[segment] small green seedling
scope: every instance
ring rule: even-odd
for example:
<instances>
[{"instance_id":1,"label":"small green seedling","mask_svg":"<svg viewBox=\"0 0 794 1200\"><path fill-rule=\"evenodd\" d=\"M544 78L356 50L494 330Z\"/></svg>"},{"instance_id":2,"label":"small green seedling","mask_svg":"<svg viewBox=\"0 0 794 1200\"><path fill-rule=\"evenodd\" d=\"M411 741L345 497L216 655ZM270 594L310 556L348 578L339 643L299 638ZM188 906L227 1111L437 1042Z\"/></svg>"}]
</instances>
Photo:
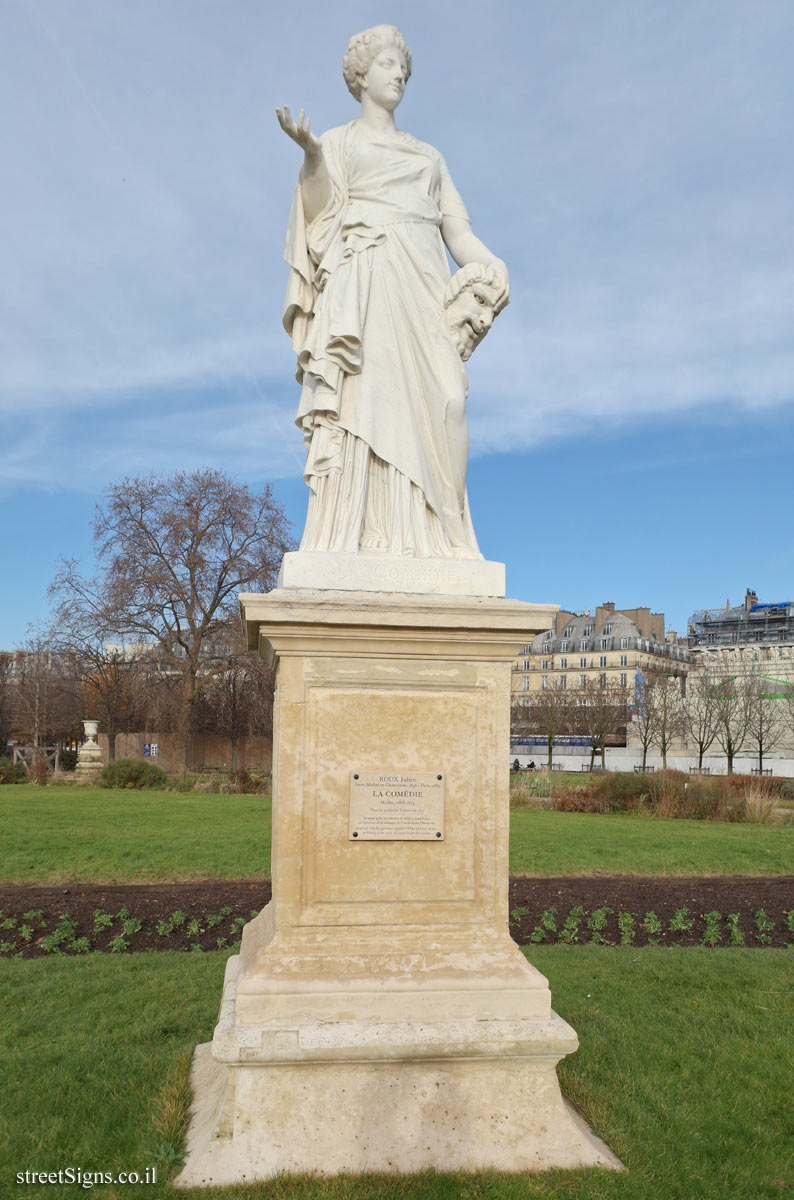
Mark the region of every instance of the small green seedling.
<instances>
[{"instance_id":1,"label":"small green seedling","mask_svg":"<svg viewBox=\"0 0 794 1200\"><path fill-rule=\"evenodd\" d=\"M564 923L559 935L559 941L569 945L578 942L580 925L584 915L584 911L583 907L578 905L571 909Z\"/></svg>"},{"instance_id":2,"label":"small green seedling","mask_svg":"<svg viewBox=\"0 0 794 1200\"><path fill-rule=\"evenodd\" d=\"M740 918L738 913L733 913L726 916L725 920L729 938L729 945L733 947L741 947L745 946L745 937L740 927Z\"/></svg>"},{"instance_id":3,"label":"small green seedling","mask_svg":"<svg viewBox=\"0 0 794 1200\"><path fill-rule=\"evenodd\" d=\"M691 931L694 926L694 920L690 917L688 908L685 906L677 909L670 920L668 928L670 932L679 933L683 933Z\"/></svg>"},{"instance_id":4,"label":"small green seedling","mask_svg":"<svg viewBox=\"0 0 794 1200\"><path fill-rule=\"evenodd\" d=\"M648 944L655 945L659 943L663 928L661 920L654 911L650 911L645 914L643 925L646 932Z\"/></svg>"},{"instance_id":5,"label":"small green seedling","mask_svg":"<svg viewBox=\"0 0 794 1200\"><path fill-rule=\"evenodd\" d=\"M701 940L701 944L706 946L713 947L719 944L722 937L722 914L718 911L711 911L702 915L704 922L704 930Z\"/></svg>"},{"instance_id":6,"label":"small green seedling","mask_svg":"<svg viewBox=\"0 0 794 1200\"><path fill-rule=\"evenodd\" d=\"M587 921L587 927L592 933L591 942L597 944L606 944L606 940L603 936L602 932L606 925L608 918L613 912L612 907L604 906L593 911Z\"/></svg>"},{"instance_id":7,"label":"small green seedling","mask_svg":"<svg viewBox=\"0 0 794 1200\"><path fill-rule=\"evenodd\" d=\"M758 908L754 914L754 922L757 930L756 939L761 945L770 945L772 940L770 935L774 929L774 923L767 916L763 908Z\"/></svg>"},{"instance_id":8,"label":"small green seedling","mask_svg":"<svg viewBox=\"0 0 794 1200\"><path fill-rule=\"evenodd\" d=\"M635 938L635 919L632 913L626 912L619 912L617 918L618 929L620 934L620 945L630 945L634 944Z\"/></svg>"},{"instance_id":9,"label":"small green seedling","mask_svg":"<svg viewBox=\"0 0 794 1200\"><path fill-rule=\"evenodd\" d=\"M539 924L533 930L529 937L530 943L536 944L548 940L554 940L557 934L557 926L556 922L557 908L553 906L546 909L541 916Z\"/></svg>"},{"instance_id":10,"label":"small green seedling","mask_svg":"<svg viewBox=\"0 0 794 1200\"><path fill-rule=\"evenodd\" d=\"M94 931L95 937L102 931L111 927L115 918L113 915L98 908L93 911Z\"/></svg>"}]
</instances>

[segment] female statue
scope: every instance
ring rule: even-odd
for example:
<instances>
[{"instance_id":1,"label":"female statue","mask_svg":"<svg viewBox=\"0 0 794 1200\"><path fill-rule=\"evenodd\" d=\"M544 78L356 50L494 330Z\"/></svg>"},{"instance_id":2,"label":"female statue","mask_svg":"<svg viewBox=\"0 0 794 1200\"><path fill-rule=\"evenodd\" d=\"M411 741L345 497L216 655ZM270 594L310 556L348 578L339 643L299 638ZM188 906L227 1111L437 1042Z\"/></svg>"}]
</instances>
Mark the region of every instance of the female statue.
<instances>
[{"instance_id":1,"label":"female statue","mask_svg":"<svg viewBox=\"0 0 794 1200\"><path fill-rule=\"evenodd\" d=\"M394 115L411 72L411 54L396 27L381 25L351 38L342 68L348 88L361 105L360 119L316 137L302 111L295 121L286 106L276 112L282 129L305 151L284 252L291 269L283 321L298 356L298 380L303 385L297 417L307 445L305 476L311 492L301 550L379 553L421 557L481 558L470 517L465 485L468 449L465 407L467 379L463 363L507 300L507 269L472 232L467 212L438 150L396 128ZM451 280L444 245L462 270Z\"/></svg>"}]
</instances>

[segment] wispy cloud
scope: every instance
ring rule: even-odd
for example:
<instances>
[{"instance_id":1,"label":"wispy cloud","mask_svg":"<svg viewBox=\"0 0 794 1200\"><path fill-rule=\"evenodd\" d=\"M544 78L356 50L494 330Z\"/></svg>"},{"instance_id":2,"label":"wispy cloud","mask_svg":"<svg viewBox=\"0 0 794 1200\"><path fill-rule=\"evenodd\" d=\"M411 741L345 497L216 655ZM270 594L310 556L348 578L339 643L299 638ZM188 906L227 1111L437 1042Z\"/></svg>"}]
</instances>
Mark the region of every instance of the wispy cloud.
<instances>
[{"instance_id":1,"label":"wispy cloud","mask_svg":"<svg viewBox=\"0 0 794 1200\"><path fill-rule=\"evenodd\" d=\"M415 68L400 121L443 150L481 236L507 259L513 274L513 300L470 365L473 454L522 449L548 439L717 404L750 408L794 401L794 163L788 147L794 87L789 64L794 8L779 0L745 4L698 0L686 6L624 0L558 5L522 0L491 6L395 0L390 13L414 47ZM296 475L302 454L292 422L294 365L280 322L283 229L299 158L271 117L275 102L303 103L319 129L351 118L355 111L338 74L346 37L374 19L367 3L311 4L300 20L252 0L226 7L143 0L133 6L32 0L8 12L10 54L0 88L3 112L14 113L4 157L10 183L0 196L5 245L0 311L0 410L5 414L1 471L7 487L33 479L88 489L123 470L163 469L214 461L241 474Z\"/></svg>"}]
</instances>

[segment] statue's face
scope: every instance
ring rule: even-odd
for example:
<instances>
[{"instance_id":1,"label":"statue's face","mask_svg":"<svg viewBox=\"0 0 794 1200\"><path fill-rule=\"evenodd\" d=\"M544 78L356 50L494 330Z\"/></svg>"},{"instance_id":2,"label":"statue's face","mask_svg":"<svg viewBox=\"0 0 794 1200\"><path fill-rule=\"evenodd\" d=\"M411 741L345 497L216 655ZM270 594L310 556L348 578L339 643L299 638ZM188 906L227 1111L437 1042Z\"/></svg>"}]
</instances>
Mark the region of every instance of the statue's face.
<instances>
[{"instance_id":1,"label":"statue's face","mask_svg":"<svg viewBox=\"0 0 794 1200\"><path fill-rule=\"evenodd\" d=\"M466 287L447 307L446 316L451 335L462 360L466 361L485 336L493 323L496 314L495 309L499 296L498 289L485 283L475 282Z\"/></svg>"},{"instance_id":2,"label":"statue's face","mask_svg":"<svg viewBox=\"0 0 794 1200\"><path fill-rule=\"evenodd\" d=\"M366 91L370 98L381 107L393 112L399 104L404 94L406 78L406 62L401 52L397 47L391 46L383 49L373 61L362 81L362 92Z\"/></svg>"}]
</instances>

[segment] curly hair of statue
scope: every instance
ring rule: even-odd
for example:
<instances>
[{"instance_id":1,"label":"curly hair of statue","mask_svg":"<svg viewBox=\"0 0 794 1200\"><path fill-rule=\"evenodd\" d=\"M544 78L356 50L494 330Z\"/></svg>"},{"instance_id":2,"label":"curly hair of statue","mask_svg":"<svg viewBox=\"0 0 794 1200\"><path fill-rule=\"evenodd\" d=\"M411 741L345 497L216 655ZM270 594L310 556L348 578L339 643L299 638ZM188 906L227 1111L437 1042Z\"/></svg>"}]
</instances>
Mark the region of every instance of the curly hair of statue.
<instances>
[{"instance_id":1,"label":"curly hair of statue","mask_svg":"<svg viewBox=\"0 0 794 1200\"><path fill-rule=\"evenodd\" d=\"M383 24L365 30L353 36L349 41L343 61L343 75L348 89L357 101L361 101L361 90L360 81L367 73L374 60L383 49L392 46L402 53L405 63L405 81L410 78L412 70L412 55L400 31L393 25Z\"/></svg>"}]
</instances>

